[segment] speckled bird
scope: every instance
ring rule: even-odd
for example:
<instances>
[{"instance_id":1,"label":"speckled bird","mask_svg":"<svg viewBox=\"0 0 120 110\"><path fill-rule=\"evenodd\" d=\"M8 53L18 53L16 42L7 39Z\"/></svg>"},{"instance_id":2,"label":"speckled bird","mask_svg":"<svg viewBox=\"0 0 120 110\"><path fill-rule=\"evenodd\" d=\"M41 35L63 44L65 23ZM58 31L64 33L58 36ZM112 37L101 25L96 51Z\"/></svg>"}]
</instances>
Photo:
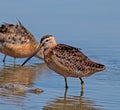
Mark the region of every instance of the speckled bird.
<instances>
[{"instance_id":1,"label":"speckled bird","mask_svg":"<svg viewBox=\"0 0 120 110\"><path fill-rule=\"evenodd\" d=\"M79 78L81 82L82 88L84 87L84 80L83 82L82 77L86 77L95 73L96 72L104 70L106 67L103 65L99 63L95 62L91 60L85 55L80 51L80 49L64 44L57 44L57 43L54 36L50 35L45 35L47 36L43 36L40 42L40 48L42 48L44 56L44 60L48 67L57 73L63 76L65 80L65 87L68 88L67 79L67 77L70 77ZM22 65L23 65L31 58L36 54L32 54Z\"/></svg>"},{"instance_id":2,"label":"speckled bird","mask_svg":"<svg viewBox=\"0 0 120 110\"><path fill-rule=\"evenodd\" d=\"M20 21L18 21L18 23L16 25L7 23L2 24L0 28L0 52L4 54L5 54L5 56L3 60L4 63L5 61L6 56L9 56L14 57L14 62L16 58L24 58L28 57L36 50L39 45L32 34L22 25ZM36 57L43 59L43 57L42 50L40 50L36 55Z\"/></svg>"}]
</instances>

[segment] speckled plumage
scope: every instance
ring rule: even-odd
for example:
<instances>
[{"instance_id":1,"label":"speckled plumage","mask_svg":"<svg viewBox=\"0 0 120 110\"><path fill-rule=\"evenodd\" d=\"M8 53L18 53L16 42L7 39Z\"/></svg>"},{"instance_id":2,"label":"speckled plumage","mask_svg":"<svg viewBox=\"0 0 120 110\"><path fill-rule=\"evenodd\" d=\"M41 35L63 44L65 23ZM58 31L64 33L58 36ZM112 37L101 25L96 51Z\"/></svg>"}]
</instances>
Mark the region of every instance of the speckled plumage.
<instances>
[{"instance_id":1,"label":"speckled plumage","mask_svg":"<svg viewBox=\"0 0 120 110\"><path fill-rule=\"evenodd\" d=\"M33 35L19 22L17 22L19 23L15 25L6 23L2 24L0 28L0 35L3 36L3 40L1 40L7 43L16 44L20 45L28 42L30 41L28 40L34 41L32 42L36 42L36 41Z\"/></svg>"},{"instance_id":2,"label":"speckled plumage","mask_svg":"<svg viewBox=\"0 0 120 110\"><path fill-rule=\"evenodd\" d=\"M65 77L81 77L88 76L94 73L95 72L100 71L104 69L105 69L104 65L97 63L92 61L86 56L78 49L74 47L63 44L57 44L55 47L51 48L47 54L45 56L45 60L49 67ZM63 72L60 71L62 70Z\"/></svg>"},{"instance_id":3,"label":"speckled plumage","mask_svg":"<svg viewBox=\"0 0 120 110\"><path fill-rule=\"evenodd\" d=\"M28 57L35 51L39 44L36 41L33 35L22 25L20 21L17 22L19 23L15 25L13 24L5 23L1 25L0 30L0 52L4 53L6 55L16 58L23 58ZM41 52L42 54L41 49L36 56L40 58L43 58Z\"/></svg>"}]
</instances>

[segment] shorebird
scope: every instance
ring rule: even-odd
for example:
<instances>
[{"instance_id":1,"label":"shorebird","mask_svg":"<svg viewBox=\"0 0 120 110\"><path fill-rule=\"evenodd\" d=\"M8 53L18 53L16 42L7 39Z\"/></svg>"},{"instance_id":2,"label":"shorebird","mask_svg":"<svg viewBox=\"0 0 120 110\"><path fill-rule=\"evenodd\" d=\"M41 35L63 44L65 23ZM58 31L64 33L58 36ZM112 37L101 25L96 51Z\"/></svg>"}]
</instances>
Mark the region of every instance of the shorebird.
<instances>
[{"instance_id":1,"label":"shorebird","mask_svg":"<svg viewBox=\"0 0 120 110\"><path fill-rule=\"evenodd\" d=\"M6 56L9 56L14 57L14 62L15 64L15 59L18 58L24 58L28 57L36 50L39 45L32 34L24 27L20 21L18 21L18 23L16 25L7 23L2 24L0 28L0 52L4 54L5 54L3 61L5 63ZM40 50L35 56L39 58L43 59L42 50Z\"/></svg>"},{"instance_id":2,"label":"shorebird","mask_svg":"<svg viewBox=\"0 0 120 110\"><path fill-rule=\"evenodd\" d=\"M46 35L41 38L40 45L37 51L32 54L22 65L22 66L31 58L35 55L40 48L42 48L44 56L44 60L47 65L50 69L63 76L65 80L65 88L68 88L67 79L67 77L72 77L79 78L81 82L82 88L83 90L84 86L84 80L83 82L82 77L86 77L95 73L96 72L104 70L106 67L102 64L95 62L91 60L78 49L79 48L74 47L64 44L57 44L57 43L54 36L50 35Z\"/></svg>"}]
</instances>

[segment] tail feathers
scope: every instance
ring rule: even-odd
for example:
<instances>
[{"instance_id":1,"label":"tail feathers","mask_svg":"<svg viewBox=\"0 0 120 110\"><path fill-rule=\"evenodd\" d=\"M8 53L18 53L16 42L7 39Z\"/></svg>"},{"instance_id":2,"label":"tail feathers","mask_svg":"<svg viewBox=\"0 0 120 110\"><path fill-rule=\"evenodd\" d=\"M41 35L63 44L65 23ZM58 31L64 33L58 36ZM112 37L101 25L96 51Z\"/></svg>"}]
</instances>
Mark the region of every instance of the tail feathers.
<instances>
[{"instance_id":1,"label":"tail feathers","mask_svg":"<svg viewBox=\"0 0 120 110\"><path fill-rule=\"evenodd\" d=\"M105 69L106 69L105 65L98 63L90 60L86 62L85 61L86 68L91 68L91 70L100 71L101 71Z\"/></svg>"},{"instance_id":2,"label":"tail feathers","mask_svg":"<svg viewBox=\"0 0 120 110\"><path fill-rule=\"evenodd\" d=\"M93 62L95 63L91 64L91 65L94 69L95 67L97 71L101 71L106 69L105 65L98 63Z\"/></svg>"}]
</instances>

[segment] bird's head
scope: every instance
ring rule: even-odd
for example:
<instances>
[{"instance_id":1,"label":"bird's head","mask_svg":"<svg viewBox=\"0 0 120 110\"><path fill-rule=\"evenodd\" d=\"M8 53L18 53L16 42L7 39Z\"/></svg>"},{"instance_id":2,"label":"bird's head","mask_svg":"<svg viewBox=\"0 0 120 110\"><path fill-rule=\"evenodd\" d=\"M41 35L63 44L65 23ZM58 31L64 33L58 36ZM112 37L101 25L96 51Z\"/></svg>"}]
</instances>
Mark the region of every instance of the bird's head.
<instances>
[{"instance_id":1,"label":"bird's head","mask_svg":"<svg viewBox=\"0 0 120 110\"><path fill-rule=\"evenodd\" d=\"M44 50L46 49L51 48L57 45L57 43L54 37L55 36L50 35L46 35L42 37L40 43L41 48Z\"/></svg>"}]
</instances>

